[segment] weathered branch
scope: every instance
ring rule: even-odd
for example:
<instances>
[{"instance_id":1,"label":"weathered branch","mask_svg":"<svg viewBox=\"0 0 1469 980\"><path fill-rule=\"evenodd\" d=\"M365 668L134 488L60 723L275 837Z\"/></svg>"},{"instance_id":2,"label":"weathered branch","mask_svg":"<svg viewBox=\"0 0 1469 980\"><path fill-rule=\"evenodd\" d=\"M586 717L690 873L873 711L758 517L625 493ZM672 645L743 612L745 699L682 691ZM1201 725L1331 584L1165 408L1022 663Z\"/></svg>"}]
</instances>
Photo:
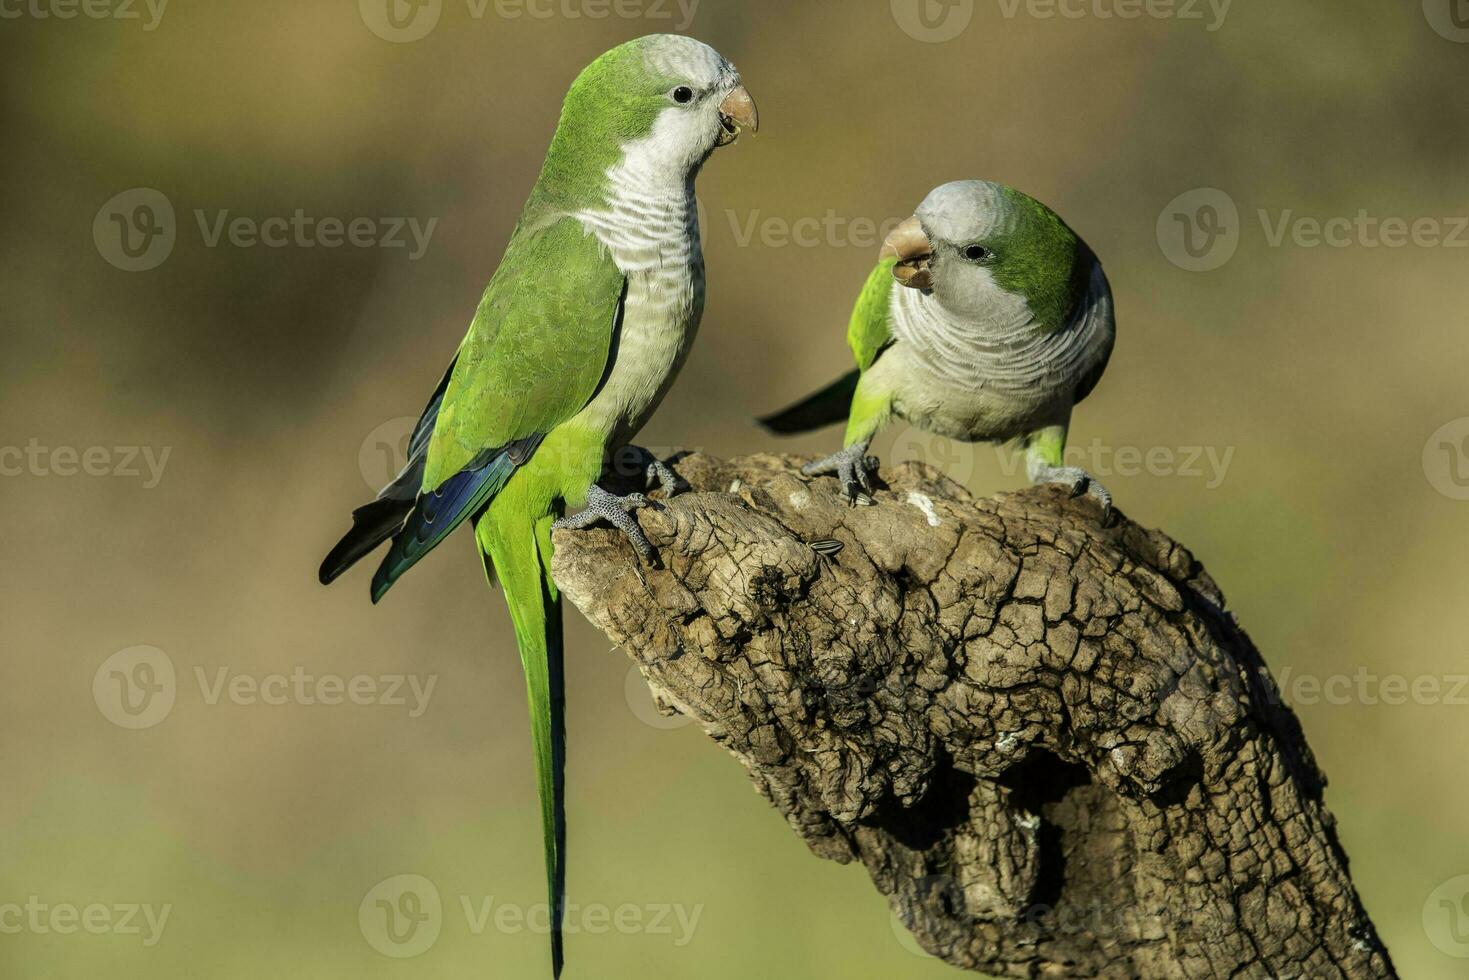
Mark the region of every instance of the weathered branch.
<instances>
[{"instance_id":1,"label":"weathered branch","mask_svg":"<svg viewBox=\"0 0 1469 980\"><path fill-rule=\"evenodd\" d=\"M1125 520L1103 530L1096 506L1047 487L980 501L929 468L911 464L888 472L874 507L847 507L831 479L803 480L796 460L761 455L727 462L693 454L676 465L695 490L640 518L667 567L647 569L614 531L558 533L555 576L569 598L637 661L662 706L691 716L747 768L756 786L819 857L860 861L924 948L955 966L1014 977L1393 977L1393 966L1353 888L1323 795L1325 779L1259 655L1203 568L1183 546ZM828 538L845 546L828 559L810 545Z\"/></svg>"}]
</instances>

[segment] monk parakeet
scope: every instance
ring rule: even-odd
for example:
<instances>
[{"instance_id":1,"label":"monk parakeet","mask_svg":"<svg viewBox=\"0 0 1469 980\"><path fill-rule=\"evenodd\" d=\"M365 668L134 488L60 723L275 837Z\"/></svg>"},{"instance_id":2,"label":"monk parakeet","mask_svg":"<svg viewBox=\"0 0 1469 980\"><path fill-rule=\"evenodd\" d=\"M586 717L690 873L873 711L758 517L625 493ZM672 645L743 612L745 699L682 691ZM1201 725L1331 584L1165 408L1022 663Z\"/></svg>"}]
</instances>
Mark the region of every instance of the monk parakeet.
<instances>
[{"instance_id":1,"label":"monk parakeet","mask_svg":"<svg viewBox=\"0 0 1469 980\"><path fill-rule=\"evenodd\" d=\"M761 421L771 432L797 433L847 419L844 450L804 468L805 475L836 473L849 500L865 499L877 461L867 455L872 437L894 416L932 433L971 442L1019 440L1026 452L1028 474L1034 483L1059 483L1096 499L1109 519L1112 495L1083 469L1065 466L1063 455L1072 409L1093 390L1108 363L1115 337L1112 295L1100 262L1083 241L1049 208L1013 188L985 181L959 181L940 186L888 238L852 314L847 337L858 368L802 402Z\"/></svg>"},{"instance_id":2,"label":"monk parakeet","mask_svg":"<svg viewBox=\"0 0 1469 980\"><path fill-rule=\"evenodd\" d=\"M328 584L382 543L392 542L371 583L372 600L378 602L399 577L463 523L471 522L486 575L500 578L511 614L528 690L551 908L553 974L561 972L565 874L563 657L559 593L550 576L553 528L583 528L602 518L621 530L647 560L655 557L632 512L650 503L641 493L619 498L598 486L606 462L635 436L659 404L688 353L704 308L704 273L694 191L695 177L714 149L735 142L742 128L758 129L757 109L734 67L709 46L684 36L658 35L627 42L598 58L572 84L541 172L504 254L479 303L469 331L411 435L407 468L373 501L353 513L353 527L323 562L319 579ZM665 465L649 457L648 474L673 493L678 479ZM565 518L566 509L586 506L581 514Z\"/></svg>"}]
</instances>

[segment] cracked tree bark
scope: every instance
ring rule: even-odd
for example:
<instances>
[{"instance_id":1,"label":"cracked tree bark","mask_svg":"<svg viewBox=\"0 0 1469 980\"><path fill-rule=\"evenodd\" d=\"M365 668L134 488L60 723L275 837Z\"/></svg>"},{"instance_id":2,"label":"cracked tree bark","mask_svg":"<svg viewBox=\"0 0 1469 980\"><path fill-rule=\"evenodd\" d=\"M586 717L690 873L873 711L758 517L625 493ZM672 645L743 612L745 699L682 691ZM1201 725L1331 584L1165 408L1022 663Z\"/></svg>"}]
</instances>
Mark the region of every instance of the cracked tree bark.
<instances>
[{"instance_id":1,"label":"cracked tree bark","mask_svg":"<svg viewBox=\"0 0 1469 980\"><path fill-rule=\"evenodd\" d=\"M1323 793L1325 779L1261 658L1207 573L1183 546L1125 520L1101 529L1095 506L1049 486L980 501L931 469L912 464L889 471L873 507L847 507L831 479L806 480L793 459L760 455L728 461L692 454L675 465L694 490L639 516L666 567L644 567L614 531L557 532L554 575L566 595L638 663L661 707L693 717L746 767L757 789L821 858L861 862L922 947L956 967L1013 977L1394 977L1392 964L1352 885ZM829 559L810 546L825 539L844 545Z\"/></svg>"}]
</instances>

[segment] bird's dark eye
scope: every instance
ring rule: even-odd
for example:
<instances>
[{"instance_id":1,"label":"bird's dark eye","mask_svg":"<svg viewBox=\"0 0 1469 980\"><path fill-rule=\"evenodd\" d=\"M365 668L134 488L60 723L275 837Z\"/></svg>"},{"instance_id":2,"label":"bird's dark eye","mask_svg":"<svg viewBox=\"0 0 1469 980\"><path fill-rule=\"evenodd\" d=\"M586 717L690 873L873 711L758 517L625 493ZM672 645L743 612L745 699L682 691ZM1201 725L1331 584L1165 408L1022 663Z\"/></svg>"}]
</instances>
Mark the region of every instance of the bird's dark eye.
<instances>
[{"instance_id":1,"label":"bird's dark eye","mask_svg":"<svg viewBox=\"0 0 1469 980\"><path fill-rule=\"evenodd\" d=\"M672 95L673 100L679 104L688 104L694 99L694 91L689 86L679 86L673 90Z\"/></svg>"},{"instance_id":2,"label":"bird's dark eye","mask_svg":"<svg viewBox=\"0 0 1469 980\"><path fill-rule=\"evenodd\" d=\"M989 258L992 254L989 249L981 245L973 244L963 248L962 253L965 259L972 262L981 262Z\"/></svg>"}]
</instances>

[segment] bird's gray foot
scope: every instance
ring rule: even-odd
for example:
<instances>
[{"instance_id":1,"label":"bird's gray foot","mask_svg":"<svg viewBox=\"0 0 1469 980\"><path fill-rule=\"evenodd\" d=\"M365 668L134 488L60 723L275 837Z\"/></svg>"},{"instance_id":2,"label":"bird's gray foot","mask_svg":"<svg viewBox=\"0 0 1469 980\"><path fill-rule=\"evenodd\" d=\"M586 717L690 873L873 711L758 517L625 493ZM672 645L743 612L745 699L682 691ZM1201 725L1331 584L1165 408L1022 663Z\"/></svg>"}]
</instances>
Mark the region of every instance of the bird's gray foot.
<instances>
[{"instance_id":1,"label":"bird's gray foot","mask_svg":"<svg viewBox=\"0 0 1469 980\"><path fill-rule=\"evenodd\" d=\"M560 529L581 530L593 525L599 520L604 520L622 532L645 562L656 567L659 563L656 553L636 519L632 515L634 511L647 507L661 509L660 505L640 493L620 497L606 491L594 484L589 488L586 508L577 514L561 518L553 523L553 528Z\"/></svg>"},{"instance_id":2,"label":"bird's gray foot","mask_svg":"<svg viewBox=\"0 0 1469 980\"><path fill-rule=\"evenodd\" d=\"M1037 484L1057 484L1067 487L1073 497L1085 495L1097 501L1101 508L1103 526L1110 522L1113 511L1113 501L1111 493L1099 482L1084 470L1077 467L1064 467L1038 466L1031 475L1032 481Z\"/></svg>"},{"instance_id":3,"label":"bird's gray foot","mask_svg":"<svg viewBox=\"0 0 1469 980\"><path fill-rule=\"evenodd\" d=\"M856 444L824 459L808 464L801 469L804 476L814 476L836 474L844 494L851 504L871 505L874 501L870 495L872 491L872 475L878 470L879 460L866 454L867 444Z\"/></svg>"}]
</instances>

